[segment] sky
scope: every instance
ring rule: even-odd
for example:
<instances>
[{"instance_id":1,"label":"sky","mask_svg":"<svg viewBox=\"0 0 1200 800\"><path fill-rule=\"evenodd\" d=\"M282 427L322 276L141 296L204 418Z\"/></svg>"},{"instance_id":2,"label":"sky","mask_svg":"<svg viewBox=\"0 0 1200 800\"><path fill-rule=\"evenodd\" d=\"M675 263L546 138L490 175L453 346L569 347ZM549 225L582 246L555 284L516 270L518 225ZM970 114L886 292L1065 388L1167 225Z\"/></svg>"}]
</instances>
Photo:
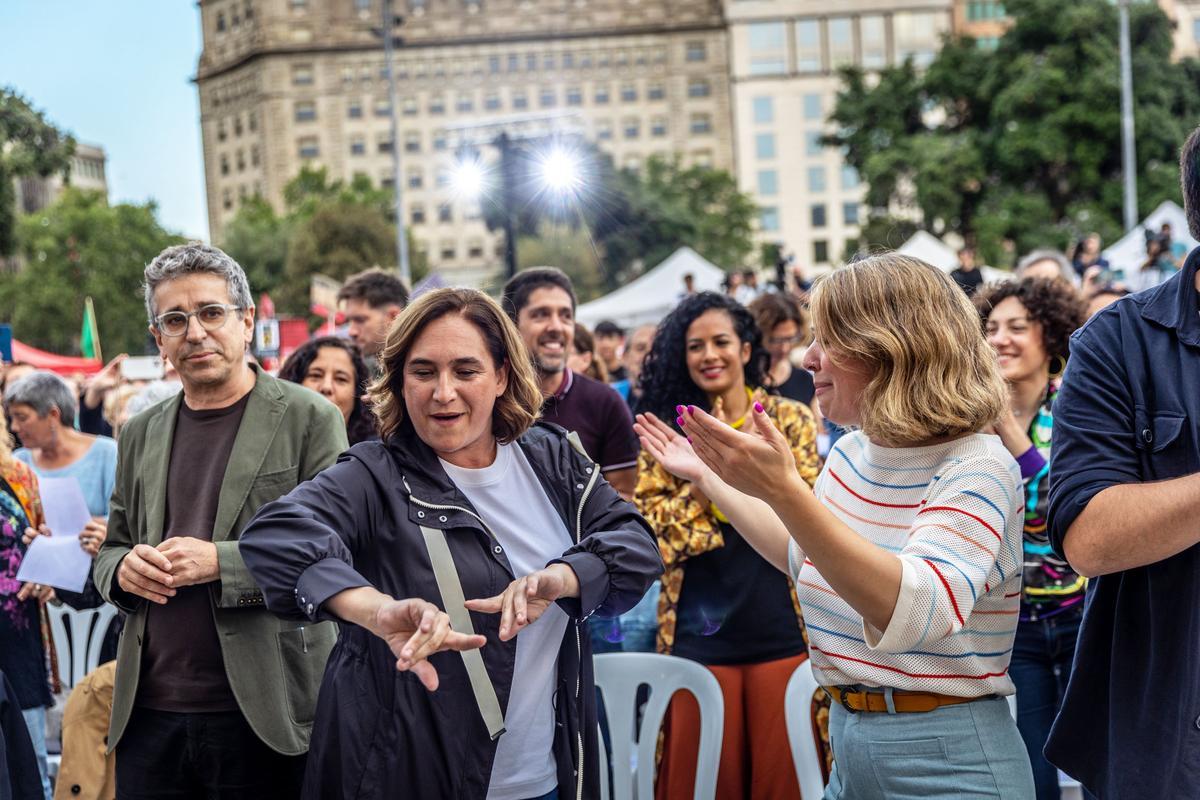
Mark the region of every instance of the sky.
<instances>
[{"instance_id":1,"label":"sky","mask_svg":"<svg viewBox=\"0 0 1200 800\"><path fill-rule=\"evenodd\" d=\"M110 203L156 201L160 223L170 231L207 241L208 233L197 89L192 82L201 48L199 10L194 0L0 0L0 86L15 88L53 123L83 142L101 145L106 151Z\"/></svg>"}]
</instances>

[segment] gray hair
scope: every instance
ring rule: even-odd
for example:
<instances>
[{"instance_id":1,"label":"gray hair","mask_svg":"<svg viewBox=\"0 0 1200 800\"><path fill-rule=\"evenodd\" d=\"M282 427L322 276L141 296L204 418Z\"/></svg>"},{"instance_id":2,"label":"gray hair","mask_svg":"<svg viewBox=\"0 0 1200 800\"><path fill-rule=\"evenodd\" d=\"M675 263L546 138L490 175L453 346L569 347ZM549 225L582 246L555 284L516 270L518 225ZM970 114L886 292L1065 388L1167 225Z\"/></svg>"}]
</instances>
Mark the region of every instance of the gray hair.
<instances>
[{"instance_id":1,"label":"gray hair","mask_svg":"<svg viewBox=\"0 0 1200 800\"><path fill-rule=\"evenodd\" d=\"M187 274L202 273L217 275L225 280L231 302L243 310L249 309L254 305L247 278L243 269L235 260L216 247L193 241L188 243L169 247L159 254L144 270L144 299L149 320L152 325L157 315L152 296L158 286Z\"/></svg>"},{"instance_id":2,"label":"gray hair","mask_svg":"<svg viewBox=\"0 0 1200 800\"><path fill-rule=\"evenodd\" d=\"M1036 263L1047 260L1056 262L1063 280L1073 285L1078 284L1078 278L1070 262L1062 252L1054 249L1039 249L1028 254L1018 262L1015 272L1016 279L1021 279L1028 268Z\"/></svg>"},{"instance_id":3,"label":"gray hair","mask_svg":"<svg viewBox=\"0 0 1200 800\"><path fill-rule=\"evenodd\" d=\"M63 378L49 371L35 371L23 377L10 386L4 394L3 401L5 410L9 411L13 405L22 404L30 406L39 418L45 418L54 407L60 411L61 424L73 428L77 417L78 401L72 388Z\"/></svg>"}]
</instances>

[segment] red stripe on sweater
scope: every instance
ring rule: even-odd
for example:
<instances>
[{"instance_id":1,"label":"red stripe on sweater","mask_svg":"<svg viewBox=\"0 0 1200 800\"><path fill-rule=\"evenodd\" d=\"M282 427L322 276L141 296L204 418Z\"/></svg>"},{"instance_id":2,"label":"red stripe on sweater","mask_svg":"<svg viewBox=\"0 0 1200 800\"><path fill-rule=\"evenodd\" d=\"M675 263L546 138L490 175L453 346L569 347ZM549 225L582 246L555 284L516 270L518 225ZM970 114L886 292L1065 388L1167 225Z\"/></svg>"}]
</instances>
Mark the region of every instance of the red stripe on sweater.
<instances>
[{"instance_id":1,"label":"red stripe on sweater","mask_svg":"<svg viewBox=\"0 0 1200 800\"><path fill-rule=\"evenodd\" d=\"M958 607L952 590L947 581L935 565L927 559L923 559L928 566L933 570L943 585L946 591L960 625L965 624Z\"/></svg>"},{"instance_id":2,"label":"red stripe on sweater","mask_svg":"<svg viewBox=\"0 0 1200 800\"><path fill-rule=\"evenodd\" d=\"M919 515L935 511L950 511L962 514L971 518L978 522L982 525L999 540L1003 541L1001 535L989 524L981 518L964 510L948 506L931 506L923 509L917 514Z\"/></svg>"},{"instance_id":3,"label":"red stripe on sweater","mask_svg":"<svg viewBox=\"0 0 1200 800\"><path fill-rule=\"evenodd\" d=\"M912 678L923 679L972 679L985 680L996 677L1001 677L1007 674L1007 670L996 673L987 673L980 675L932 674L911 673L892 666L868 661L845 655L823 650L810 643L809 649L820 653L826 656L838 658L863 664L868 666L882 669L901 674Z\"/></svg>"},{"instance_id":4,"label":"red stripe on sweater","mask_svg":"<svg viewBox=\"0 0 1200 800\"><path fill-rule=\"evenodd\" d=\"M921 504L895 504L879 502L866 497L860 494L851 488L838 476L836 472L830 469L829 473L845 490L858 499L871 505L888 508L903 509L919 508Z\"/></svg>"}]
</instances>

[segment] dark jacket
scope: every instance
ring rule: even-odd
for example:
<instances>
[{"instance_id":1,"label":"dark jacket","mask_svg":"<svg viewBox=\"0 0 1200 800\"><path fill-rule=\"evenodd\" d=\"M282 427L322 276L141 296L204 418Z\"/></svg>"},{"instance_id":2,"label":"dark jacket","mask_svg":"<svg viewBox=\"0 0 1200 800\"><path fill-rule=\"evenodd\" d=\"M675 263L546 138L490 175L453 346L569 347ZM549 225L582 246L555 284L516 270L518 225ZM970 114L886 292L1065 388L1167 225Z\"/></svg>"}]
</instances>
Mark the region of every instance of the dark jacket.
<instances>
[{"instance_id":1,"label":"dark jacket","mask_svg":"<svg viewBox=\"0 0 1200 800\"><path fill-rule=\"evenodd\" d=\"M1061 709L1046 745L1047 758L1101 797L1200 797L1200 672L1195 663L1200 632L1200 544L1158 562L1091 580L1073 670ZM1195 250L1179 274L1154 289L1121 299L1098 314L1072 338L1070 361L1056 402L1050 475L1049 538L1060 556L1067 531L1093 497L1111 486L1167 480L1200 472L1200 298L1195 287L1200 251ZM1136 524L1138 510L1128 509L1128 518Z\"/></svg>"},{"instance_id":2,"label":"dark jacket","mask_svg":"<svg viewBox=\"0 0 1200 800\"><path fill-rule=\"evenodd\" d=\"M450 481L434 453L410 431L385 442L363 443L346 452L337 464L263 509L240 538L244 561L264 593L269 610L290 619L330 619L323 603L341 590L368 585L397 598L420 597L442 605L420 526L443 528L467 598L499 595L515 577L502 547L488 533L464 495ZM496 745L489 739L459 653L438 653L429 660L439 673L440 689L429 693L411 672L396 672L395 659L385 642L358 626L343 624L322 682L304 792L307 798L485 798ZM562 794L572 797L598 797L595 693L586 619L595 613L613 617L633 607L663 569L652 532L637 512L600 477L597 466L574 450L561 428L540 422L517 442L576 543L557 560L570 564L580 580L580 598L559 601L571 618L558 655L555 751ZM498 615L471 614L475 630L489 639L481 653L503 709L507 707L517 643L498 641Z\"/></svg>"}]
</instances>

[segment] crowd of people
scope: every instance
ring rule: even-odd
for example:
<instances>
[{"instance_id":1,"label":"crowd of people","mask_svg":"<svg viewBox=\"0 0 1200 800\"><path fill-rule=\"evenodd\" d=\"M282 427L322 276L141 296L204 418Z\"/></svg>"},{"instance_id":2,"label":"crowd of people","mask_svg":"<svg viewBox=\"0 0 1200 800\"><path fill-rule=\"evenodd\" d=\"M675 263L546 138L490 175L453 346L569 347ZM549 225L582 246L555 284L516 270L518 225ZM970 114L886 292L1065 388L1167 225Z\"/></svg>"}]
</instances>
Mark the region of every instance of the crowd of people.
<instances>
[{"instance_id":1,"label":"crowd of people","mask_svg":"<svg viewBox=\"0 0 1200 800\"><path fill-rule=\"evenodd\" d=\"M255 303L243 269L220 249L195 243L169 247L145 268L145 311L164 366L160 381L122 379L122 355L82 382L14 363L3 374L4 430L0 432L0 797L52 797L47 715L61 687L46 604L117 607L96 669L74 688L66 705L55 797L184 798L454 797L517 800L600 796L599 738L611 736L595 684L592 653L653 651L703 664L725 700L717 798L799 798L783 710L788 680L807 660L823 689L814 706L832 798L1059 797L1060 770L1079 780L1087 797L1162 797L1200 794L1200 677L1195 664L1200 448L1200 395L1186 390L1200 375L1200 262L1179 249L1168 228L1147 235L1147 262L1134 276L1115 275L1091 235L1072 252L1033 250L1004 281L987 283L969 246L952 274L894 252L861 257L813 283L758 285L755 274L732 274L723 293L685 287L674 310L654 326L580 325L571 279L550 266L519 271L496 298L453 287L412 296L394 274L369 269L341 288L347 335L312 338L272 373L250 356ZM24 555L49 529L38 481L73 479L91 516L77 538L94 564L81 593L16 580ZM653 768L658 798L693 797L701 716L696 700L680 693L669 704ZM1200 132L1183 147L1184 197L1191 235L1200 238Z\"/></svg>"}]
</instances>

